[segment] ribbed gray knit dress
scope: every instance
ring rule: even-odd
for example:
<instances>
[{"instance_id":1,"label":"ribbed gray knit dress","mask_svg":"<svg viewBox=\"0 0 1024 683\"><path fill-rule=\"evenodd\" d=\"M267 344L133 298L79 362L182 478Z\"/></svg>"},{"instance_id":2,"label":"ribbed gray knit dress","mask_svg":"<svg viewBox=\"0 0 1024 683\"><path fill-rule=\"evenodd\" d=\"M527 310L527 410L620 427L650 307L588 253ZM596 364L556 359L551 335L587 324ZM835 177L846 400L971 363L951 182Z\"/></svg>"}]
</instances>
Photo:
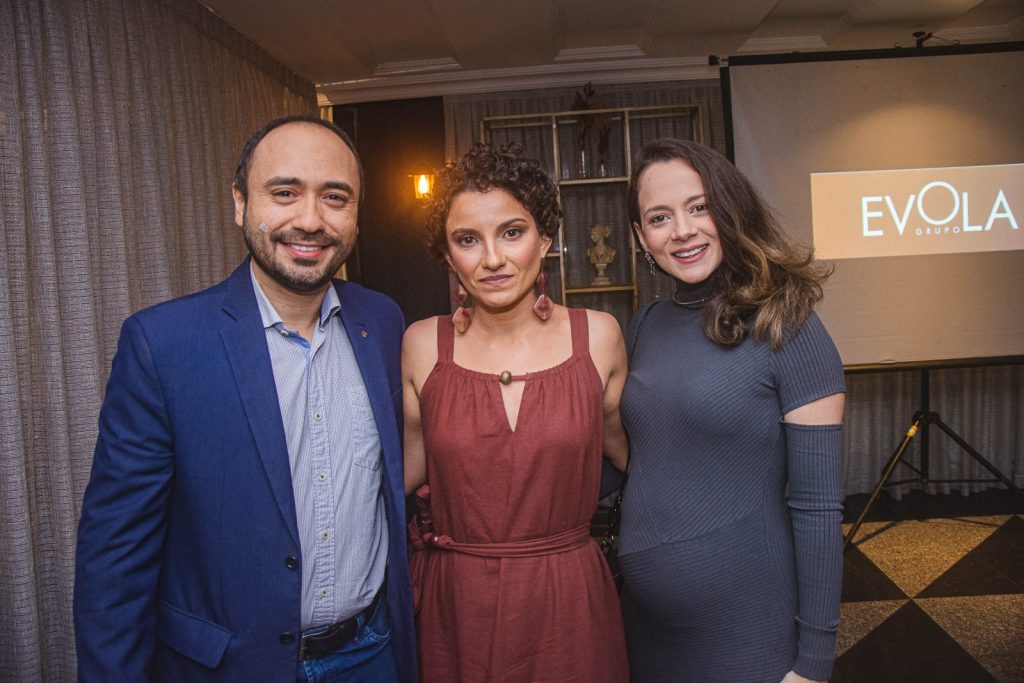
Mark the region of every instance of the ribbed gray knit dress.
<instances>
[{"instance_id":1,"label":"ribbed gray knit dress","mask_svg":"<svg viewBox=\"0 0 1024 683\"><path fill-rule=\"evenodd\" d=\"M631 445L630 474L624 497L619 555L625 578L622 600L633 681L680 681L779 682L790 669L813 680L829 678L834 657L842 568L841 494L839 464L841 425L796 426L782 422L784 413L809 402L845 390L841 361L831 339L815 313L778 351L748 338L734 348L723 348L704 337L698 310L663 302L650 309L631 354L629 375L622 398L622 412Z\"/></svg>"}]
</instances>

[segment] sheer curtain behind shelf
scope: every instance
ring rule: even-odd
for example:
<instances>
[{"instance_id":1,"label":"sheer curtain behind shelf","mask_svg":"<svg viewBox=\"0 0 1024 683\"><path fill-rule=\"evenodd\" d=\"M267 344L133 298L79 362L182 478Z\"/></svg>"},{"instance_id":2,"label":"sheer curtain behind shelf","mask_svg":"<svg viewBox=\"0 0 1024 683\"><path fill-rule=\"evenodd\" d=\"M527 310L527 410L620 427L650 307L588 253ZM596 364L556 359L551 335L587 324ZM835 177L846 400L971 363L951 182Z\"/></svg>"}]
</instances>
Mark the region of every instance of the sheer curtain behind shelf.
<instances>
[{"instance_id":1,"label":"sheer curtain behind shelf","mask_svg":"<svg viewBox=\"0 0 1024 683\"><path fill-rule=\"evenodd\" d=\"M577 88L553 88L479 94L445 96L446 142L446 157L450 159L466 151L480 139L480 121L485 116L511 115L566 111L571 109ZM674 104L700 104L707 115L703 123L703 140L724 153L725 147L725 134L720 85L718 79L594 86L603 100L602 105L609 108Z\"/></svg>"},{"instance_id":2,"label":"sheer curtain behind shelf","mask_svg":"<svg viewBox=\"0 0 1024 683\"><path fill-rule=\"evenodd\" d=\"M625 179L628 169L621 112L589 115L592 127L605 123L609 134L603 151L598 143L598 127L581 138L579 127L583 121L571 113L558 117L559 168L555 168L552 131L550 113L570 111L579 88L568 87L445 97L447 157L456 157L481 138L481 120L492 117L487 124L489 141L497 146L518 140L527 155L540 159L552 177L564 180L611 180L608 185L561 186L565 219L563 230L568 287L587 287L595 272L587 258L591 228L596 222L610 226L609 244L616 249L616 257L608 269L613 285L630 285L629 225L625 215ZM633 111L628 126L633 154L645 143L660 137L693 137L695 128L699 138L723 150L725 141L720 86L717 80L690 80L652 83L596 86L597 95L590 106L604 108L697 105L683 108L674 114ZM616 313L625 327L634 301L630 292L617 292L574 296L571 305L594 305ZM639 301L641 306L653 296L671 293L671 280L659 273L651 276L644 261L637 270ZM519 117L511 119L493 119L506 116ZM700 117L694 127L694 116Z\"/></svg>"}]
</instances>

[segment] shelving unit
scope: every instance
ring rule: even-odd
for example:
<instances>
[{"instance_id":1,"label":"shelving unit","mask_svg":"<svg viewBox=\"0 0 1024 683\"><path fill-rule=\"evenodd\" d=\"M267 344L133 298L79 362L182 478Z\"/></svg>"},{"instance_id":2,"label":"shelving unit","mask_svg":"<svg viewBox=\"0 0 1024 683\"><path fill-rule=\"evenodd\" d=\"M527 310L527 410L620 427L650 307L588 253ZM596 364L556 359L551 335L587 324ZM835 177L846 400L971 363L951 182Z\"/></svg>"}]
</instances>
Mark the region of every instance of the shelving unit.
<instances>
[{"instance_id":1,"label":"shelving unit","mask_svg":"<svg viewBox=\"0 0 1024 683\"><path fill-rule=\"evenodd\" d=\"M519 141L526 155L539 159L557 184L563 211L563 225L548 255L549 293L558 303L607 311L616 317L624 330L637 307L672 290L663 275L651 275L635 241L627 216L627 189L633 152L649 141L666 136L702 140L702 112L699 105L662 105L485 117L481 120L480 139L495 146ZM591 227L600 223L612 228L606 244L616 251L606 273L612 284L592 284L597 272L590 262L587 249L592 246Z\"/></svg>"}]
</instances>

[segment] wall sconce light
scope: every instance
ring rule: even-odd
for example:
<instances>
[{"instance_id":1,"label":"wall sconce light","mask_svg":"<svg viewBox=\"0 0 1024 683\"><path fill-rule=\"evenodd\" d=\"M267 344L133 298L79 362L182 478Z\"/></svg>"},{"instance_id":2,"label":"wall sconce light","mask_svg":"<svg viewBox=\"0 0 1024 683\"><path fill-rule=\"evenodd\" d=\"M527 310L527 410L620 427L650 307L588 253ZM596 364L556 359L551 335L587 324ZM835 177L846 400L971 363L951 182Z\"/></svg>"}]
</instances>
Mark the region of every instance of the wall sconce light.
<instances>
[{"instance_id":1,"label":"wall sconce light","mask_svg":"<svg viewBox=\"0 0 1024 683\"><path fill-rule=\"evenodd\" d=\"M415 198L420 204L425 206L432 198L435 177L432 171L424 165L420 165L413 174L408 175L413 179L414 193Z\"/></svg>"}]
</instances>

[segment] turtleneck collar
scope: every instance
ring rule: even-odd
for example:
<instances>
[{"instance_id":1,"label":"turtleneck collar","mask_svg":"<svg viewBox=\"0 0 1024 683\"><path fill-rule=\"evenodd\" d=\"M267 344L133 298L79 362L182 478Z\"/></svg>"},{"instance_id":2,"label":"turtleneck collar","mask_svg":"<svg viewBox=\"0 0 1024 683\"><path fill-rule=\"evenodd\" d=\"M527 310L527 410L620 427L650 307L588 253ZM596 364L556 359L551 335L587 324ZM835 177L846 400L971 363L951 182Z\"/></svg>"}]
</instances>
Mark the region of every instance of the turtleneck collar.
<instances>
[{"instance_id":1,"label":"turtleneck collar","mask_svg":"<svg viewBox=\"0 0 1024 683\"><path fill-rule=\"evenodd\" d=\"M672 297L673 302L681 306L691 308L699 308L721 291L721 270L719 266L711 275L700 282L691 284L677 279L675 290Z\"/></svg>"}]
</instances>

